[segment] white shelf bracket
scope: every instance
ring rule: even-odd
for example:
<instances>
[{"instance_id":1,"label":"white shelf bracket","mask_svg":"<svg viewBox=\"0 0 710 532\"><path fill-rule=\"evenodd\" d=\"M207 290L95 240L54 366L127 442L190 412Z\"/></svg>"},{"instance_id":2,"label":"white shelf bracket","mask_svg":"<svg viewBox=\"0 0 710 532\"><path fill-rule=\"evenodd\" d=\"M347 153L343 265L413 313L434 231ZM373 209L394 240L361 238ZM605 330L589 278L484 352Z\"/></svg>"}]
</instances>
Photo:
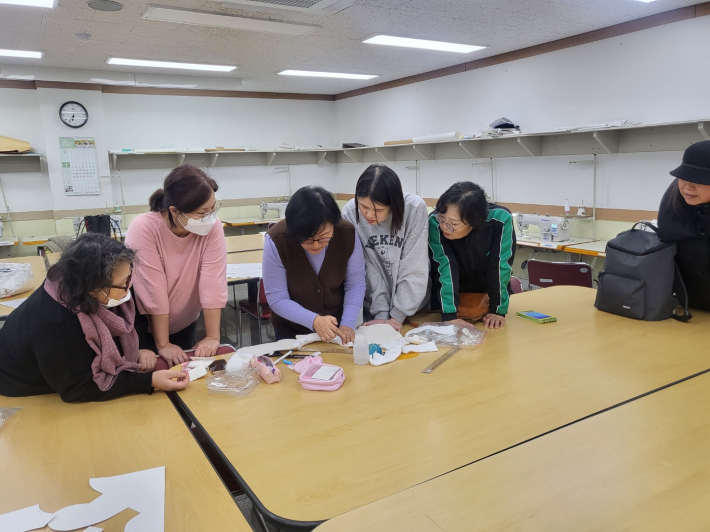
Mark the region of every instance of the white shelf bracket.
<instances>
[{"instance_id":1,"label":"white shelf bracket","mask_svg":"<svg viewBox=\"0 0 710 532\"><path fill-rule=\"evenodd\" d=\"M275 152L271 152L266 154L266 164L267 166L272 164L274 161L277 155L277 153Z\"/></svg>"},{"instance_id":2,"label":"white shelf bracket","mask_svg":"<svg viewBox=\"0 0 710 532\"><path fill-rule=\"evenodd\" d=\"M217 153L211 153L209 159L209 167L215 167L216 164L219 157L219 154Z\"/></svg>"},{"instance_id":3,"label":"white shelf bracket","mask_svg":"<svg viewBox=\"0 0 710 532\"><path fill-rule=\"evenodd\" d=\"M316 164L318 164L322 162L325 158L327 154L327 152L325 151L318 151L320 152L316 152Z\"/></svg>"},{"instance_id":4,"label":"white shelf bracket","mask_svg":"<svg viewBox=\"0 0 710 532\"><path fill-rule=\"evenodd\" d=\"M394 148L385 148L377 147L373 149L378 155L387 161L390 162L396 161L395 151Z\"/></svg>"},{"instance_id":5,"label":"white shelf bracket","mask_svg":"<svg viewBox=\"0 0 710 532\"><path fill-rule=\"evenodd\" d=\"M117 154L113 153L115 154L111 154L113 167L116 170L118 170L118 159Z\"/></svg>"},{"instance_id":6,"label":"white shelf bracket","mask_svg":"<svg viewBox=\"0 0 710 532\"><path fill-rule=\"evenodd\" d=\"M699 122L698 125L698 130L702 137L706 140L710 140L710 134L707 128L706 127L706 123L704 122Z\"/></svg>"},{"instance_id":7,"label":"white shelf bracket","mask_svg":"<svg viewBox=\"0 0 710 532\"><path fill-rule=\"evenodd\" d=\"M177 154L176 161L176 166L180 166L184 164L185 156L184 152L179 154Z\"/></svg>"},{"instance_id":8,"label":"white shelf bracket","mask_svg":"<svg viewBox=\"0 0 710 532\"><path fill-rule=\"evenodd\" d=\"M619 153L619 131L593 131L593 137L602 149L608 154Z\"/></svg>"},{"instance_id":9,"label":"white shelf bracket","mask_svg":"<svg viewBox=\"0 0 710 532\"><path fill-rule=\"evenodd\" d=\"M360 150L354 150L350 149L352 150L345 150L344 153L351 160L356 163L362 163L364 160L364 152Z\"/></svg>"},{"instance_id":10,"label":"white shelf bracket","mask_svg":"<svg viewBox=\"0 0 710 532\"><path fill-rule=\"evenodd\" d=\"M479 145L478 153L476 153L472 150L463 142L458 142L457 145L467 154L472 158L477 158L481 157L481 150Z\"/></svg>"},{"instance_id":11,"label":"white shelf bracket","mask_svg":"<svg viewBox=\"0 0 710 532\"><path fill-rule=\"evenodd\" d=\"M422 145L412 144L412 149L421 157L416 159L421 160L430 160L434 158L434 147L430 145Z\"/></svg>"},{"instance_id":12,"label":"white shelf bracket","mask_svg":"<svg viewBox=\"0 0 710 532\"><path fill-rule=\"evenodd\" d=\"M517 143L531 156L541 156L542 152L542 141L541 137L527 137L523 138L517 138Z\"/></svg>"}]
</instances>

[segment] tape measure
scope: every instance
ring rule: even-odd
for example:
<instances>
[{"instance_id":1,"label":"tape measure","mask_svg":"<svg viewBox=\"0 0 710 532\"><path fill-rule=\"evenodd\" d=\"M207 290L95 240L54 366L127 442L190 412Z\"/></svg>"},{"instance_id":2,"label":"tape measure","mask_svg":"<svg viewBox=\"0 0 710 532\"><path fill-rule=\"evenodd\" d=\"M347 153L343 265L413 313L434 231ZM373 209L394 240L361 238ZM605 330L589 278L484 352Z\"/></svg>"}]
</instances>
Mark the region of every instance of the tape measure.
<instances>
[{"instance_id":1,"label":"tape measure","mask_svg":"<svg viewBox=\"0 0 710 532\"><path fill-rule=\"evenodd\" d=\"M458 347L453 347L444 354L422 370L422 373L430 374L437 368L445 362L459 351L462 350Z\"/></svg>"}]
</instances>

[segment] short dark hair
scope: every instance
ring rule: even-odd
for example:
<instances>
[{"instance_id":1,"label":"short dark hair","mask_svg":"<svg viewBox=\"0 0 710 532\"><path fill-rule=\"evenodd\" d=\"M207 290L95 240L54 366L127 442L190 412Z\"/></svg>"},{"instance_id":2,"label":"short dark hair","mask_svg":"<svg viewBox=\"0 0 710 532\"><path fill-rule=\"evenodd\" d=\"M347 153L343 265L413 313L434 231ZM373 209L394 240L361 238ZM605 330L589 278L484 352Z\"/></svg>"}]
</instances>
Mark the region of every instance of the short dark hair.
<instances>
[{"instance_id":1,"label":"short dark hair","mask_svg":"<svg viewBox=\"0 0 710 532\"><path fill-rule=\"evenodd\" d=\"M341 221L341 212L332 194L320 186L305 186L296 191L291 197L286 207L285 218L289 237L294 239L300 243L315 236L327 222L334 226Z\"/></svg>"},{"instance_id":2,"label":"short dark hair","mask_svg":"<svg viewBox=\"0 0 710 532\"><path fill-rule=\"evenodd\" d=\"M474 230L478 229L485 221L487 217L488 207L488 203L484 189L477 184L467 181L455 183L446 190L438 200L435 206L435 211L442 214L446 213L450 205L456 206L460 214L462 221L468 225Z\"/></svg>"},{"instance_id":3,"label":"short dark hair","mask_svg":"<svg viewBox=\"0 0 710 532\"><path fill-rule=\"evenodd\" d=\"M402 227L404 216L404 196L400 180L396 173L388 166L377 164L371 164L362 174L357 181L355 194L357 203L357 198L369 198L372 202L391 207L391 234L395 235ZM356 221L359 222L359 206L356 205Z\"/></svg>"},{"instance_id":4,"label":"short dark hair","mask_svg":"<svg viewBox=\"0 0 710 532\"><path fill-rule=\"evenodd\" d=\"M99 233L85 233L69 246L62 254L57 263L50 267L47 273L47 279L58 284L58 296L67 306L71 310L75 312L79 311L88 314L96 313L100 307L100 303L88 294L96 290L105 290L113 285L113 272L122 263L134 264L135 258L135 252L119 241Z\"/></svg>"},{"instance_id":5,"label":"short dark hair","mask_svg":"<svg viewBox=\"0 0 710 532\"><path fill-rule=\"evenodd\" d=\"M670 205L671 209L676 215L681 216L687 216L694 211L692 208L686 201L683 197L680 191L678 184L678 178L676 178L671 185L673 189L670 193Z\"/></svg>"},{"instance_id":6,"label":"short dark hair","mask_svg":"<svg viewBox=\"0 0 710 532\"><path fill-rule=\"evenodd\" d=\"M218 185L215 180L210 177L198 168L191 165L187 164L174 168L165 179L163 186L152 194L149 200L149 204L151 212L168 212L168 218L171 226L176 227L168 207L175 207L183 213L190 213L196 210L209 199L212 192L218 191Z\"/></svg>"}]
</instances>

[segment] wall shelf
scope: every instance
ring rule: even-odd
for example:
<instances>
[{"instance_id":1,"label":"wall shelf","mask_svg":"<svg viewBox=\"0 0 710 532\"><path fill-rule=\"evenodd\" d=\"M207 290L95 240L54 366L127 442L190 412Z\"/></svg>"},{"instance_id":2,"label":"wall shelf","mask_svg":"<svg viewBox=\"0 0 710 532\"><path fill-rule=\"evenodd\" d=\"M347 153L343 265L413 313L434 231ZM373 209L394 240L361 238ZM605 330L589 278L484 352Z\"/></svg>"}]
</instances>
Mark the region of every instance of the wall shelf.
<instances>
[{"instance_id":1,"label":"wall shelf","mask_svg":"<svg viewBox=\"0 0 710 532\"><path fill-rule=\"evenodd\" d=\"M6 154L0 154L0 173L41 172L42 154L40 153L34 153L12 154L4 153Z\"/></svg>"},{"instance_id":2,"label":"wall shelf","mask_svg":"<svg viewBox=\"0 0 710 532\"><path fill-rule=\"evenodd\" d=\"M579 131L537 133L441 142L326 150L294 150L198 152L194 151L155 153L109 151L112 169L117 171L127 169L171 168L186 163L201 167L213 167L337 163L359 163L459 159L558 156L673 151L682 151L693 143L704 140L710 140L710 119L706 120L661 124L639 125Z\"/></svg>"}]
</instances>

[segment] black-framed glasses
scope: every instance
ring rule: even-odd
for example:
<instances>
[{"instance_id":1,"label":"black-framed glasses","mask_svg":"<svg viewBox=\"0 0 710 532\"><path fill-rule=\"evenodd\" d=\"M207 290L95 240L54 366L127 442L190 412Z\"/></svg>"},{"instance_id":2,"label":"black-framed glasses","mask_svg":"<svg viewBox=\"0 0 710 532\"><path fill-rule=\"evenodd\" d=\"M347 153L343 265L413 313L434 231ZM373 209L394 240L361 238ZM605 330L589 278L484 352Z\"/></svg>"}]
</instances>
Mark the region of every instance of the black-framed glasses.
<instances>
[{"instance_id":1,"label":"black-framed glasses","mask_svg":"<svg viewBox=\"0 0 710 532\"><path fill-rule=\"evenodd\" d=\"M132 280L133 267L131 266L130 272L126 280L126 286L111 285L111 288L118 289L125 291L127 291L130 289Z\"/></svg>"},{"instance_id":2,"label":"black-framed glasses","mask_svg":"<svg viewBox=\"0 0 710 532\"><path fill-rule=\"evenodd\" d=\"M445 219L441 213L436 213L435 215L440 224L444 226L452 233L458 230L467 225L467 224L463 223L456 225L456 226L445 220Z\"/></svg>"},{"instance_id":3,"label":"black-framed glasses","mask_svg":"<svg viewBox=\"0 0 710 532\"><path fill-rule=\"evenodd\" d=\"M314 243L327 244L331 241L333 237L332 236L330 237L323 238L317 239L308 239L301 242L303 244L309 245Z\"/></svg>"}]
</instances>

